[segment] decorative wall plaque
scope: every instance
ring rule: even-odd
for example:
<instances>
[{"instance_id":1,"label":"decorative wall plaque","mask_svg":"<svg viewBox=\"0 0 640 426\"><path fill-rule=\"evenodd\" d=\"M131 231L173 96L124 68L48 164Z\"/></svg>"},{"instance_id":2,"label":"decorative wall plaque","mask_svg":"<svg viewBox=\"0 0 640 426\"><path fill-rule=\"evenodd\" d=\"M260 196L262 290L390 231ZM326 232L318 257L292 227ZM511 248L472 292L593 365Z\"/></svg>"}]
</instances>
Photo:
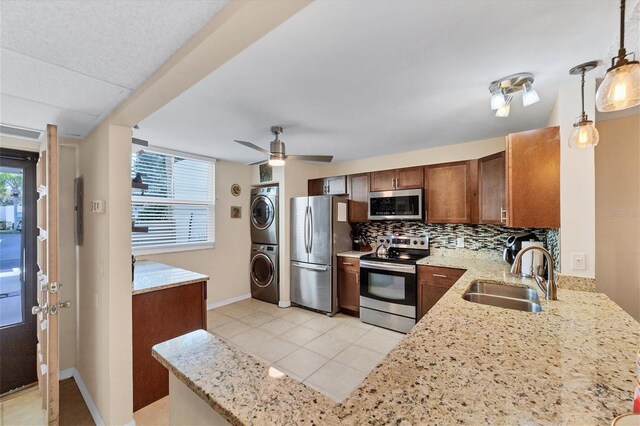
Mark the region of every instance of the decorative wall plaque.
<instances>
[{"instance_id":1,"label":"decorative wall plaque","mask_svg":"<svg viewBox=\"0 0 640 426\"><path fill-rule=\"evenodd\" d=\"M242 213L241 212L241 206L231 206L231 212L230 217L233 218L241 218Z\"/></svg>"},{"instance_id":2,"label":"decorative wall plaque","mask_svg":"<svg viewBox=\"0 0 640 426\"><path fill-rule=\"evenodd\" d=\"M238 196L241 194L241 188L239 184L233 184L231 187L231 193L232 195L237 197Z\"/></svg>"}]
</instances>

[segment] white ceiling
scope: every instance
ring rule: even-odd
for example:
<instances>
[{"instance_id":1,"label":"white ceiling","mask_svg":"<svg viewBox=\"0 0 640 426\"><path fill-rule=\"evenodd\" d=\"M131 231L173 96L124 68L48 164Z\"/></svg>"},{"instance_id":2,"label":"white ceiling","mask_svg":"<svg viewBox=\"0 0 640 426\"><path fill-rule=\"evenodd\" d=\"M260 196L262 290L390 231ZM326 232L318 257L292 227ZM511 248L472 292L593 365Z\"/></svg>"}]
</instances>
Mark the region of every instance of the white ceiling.
<instances>
[{"instance_id":1,"label":"white ceiling","mask_svg":"<svg viewBox=\"0 0 640 426\"><path fill-rule=\"evenodd\" d=\"M285 127L283 138L289 154L334 154L335 162L505 135L510 132L545 126L560 85L577 80L567 72L570 68L587 60L603 59L618 32L618 4L614 1L565 0L537 1L441 1L401 1L316 1L142 122L135 136L150 140L151 144L213 156L223 159L248 162L262 159L261 154L234 143L233 139L248 140L266 148L272 137L268 128L276 123ZM523 70L536 75L534 86L542 101L525 109L518 94L508 119L495 118L489 107L488 85L492 80Z\"/></svg>"},{"instance_id":2,"label":"white ceiling","mask_svg":"<svg viewBox=\"0 0 640 426\"><path fill-rule=\"evenodd\" d=\"M45 1L3 0L0 4L0 123L41 130L49 123L57 124L63 136L84 137L226 4L228 0L184 1L173 0L158 2L142 0Z\"/></svg>"}]
</instances>

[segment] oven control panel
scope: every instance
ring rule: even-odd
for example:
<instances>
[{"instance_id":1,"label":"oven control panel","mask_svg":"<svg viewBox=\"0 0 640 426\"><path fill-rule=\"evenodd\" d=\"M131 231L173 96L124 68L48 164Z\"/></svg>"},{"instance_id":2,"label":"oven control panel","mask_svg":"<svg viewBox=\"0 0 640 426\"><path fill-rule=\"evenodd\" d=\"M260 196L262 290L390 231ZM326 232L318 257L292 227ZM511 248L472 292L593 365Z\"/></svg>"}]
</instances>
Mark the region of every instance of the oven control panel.
<instances>
[{"instance_id":1,"label":"oven control panel","mask_svg":"<svg viewBox=\"0 0 640 426\"><path fill-rule=\"evenodd\" d=\"M422 249L427 250L429 246L429 236L418 236L396 235L384 235L377 237L377 241L379 245L385 245L390 248L392 247L399 248L403 248Z\"/></svg>"}]
</instances>

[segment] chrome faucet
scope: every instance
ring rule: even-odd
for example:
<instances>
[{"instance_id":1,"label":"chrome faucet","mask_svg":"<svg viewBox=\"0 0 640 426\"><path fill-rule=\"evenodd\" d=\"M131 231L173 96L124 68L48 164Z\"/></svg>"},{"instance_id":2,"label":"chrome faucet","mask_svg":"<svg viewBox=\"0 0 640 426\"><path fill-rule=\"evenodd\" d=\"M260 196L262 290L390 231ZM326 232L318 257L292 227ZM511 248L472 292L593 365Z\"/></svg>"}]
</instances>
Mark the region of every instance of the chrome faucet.
<instances>
[{"instance_id":1,"label":"chrome faucet","mask_svg":"<svg viewBox=\"0 0 640 426\"><path fill-rule=\"evenodd\" d=\"M547 277L546 279L540 276L538 271L533 271L534 277L537 284L544 293L547 300L557 300L557 284L554 275L554 263L553 258L550 252L542 247L533 245L522 248L519 252L518 252L514 260L511 270L511 274L520 274L522 267L522 256L527 252L536 250L541 251L547 261Z\"/></svg>"}]
</instances>

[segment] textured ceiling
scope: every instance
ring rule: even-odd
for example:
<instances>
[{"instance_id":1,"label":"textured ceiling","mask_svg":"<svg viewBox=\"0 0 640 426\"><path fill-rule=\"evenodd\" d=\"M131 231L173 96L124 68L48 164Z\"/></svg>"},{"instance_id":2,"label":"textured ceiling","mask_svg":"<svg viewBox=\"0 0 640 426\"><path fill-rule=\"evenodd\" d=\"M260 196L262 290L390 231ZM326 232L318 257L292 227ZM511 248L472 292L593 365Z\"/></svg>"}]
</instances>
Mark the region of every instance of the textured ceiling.
<instances>
[{"instance_id":1,"label":"textured ceiling","mask_svg":"<svg viewBox=\"0 0 640 426\"><path fill-rule=\"evenodd\" d=\"M65 136L84 137L96 126L225 5L228 1L187 1L167 0L162 2L141 0L117 1L23 1L2 0L0 4L0 93L0 122L6 124L42 130L49 123L58 124L60 132Z\"/></svg>"},{"instance_id":2,"label":"textured ceiling","mask_svg":"<svg viewBox=\"0 0 640 426\"><path fill-rule=\"evenodd\" d=\"M617 34L618 2L597 0L531 1L520 0L406 1L402 2L316 1L245 50L187 91L140 123L141 129L134 133L154 144L239 161L259 161L261 154L234 143L233 139L250 140L266 148L272 138L268 127L277 124L285 126L283 138L289 154L334 154L335 162L505 135L511 132L545 126L560 85L577 80L568 74L569 68L588 60L603 59ZM489 107L488 85L492 80L520 71L533 72L541 102L524 109L520 95L516 95L509 119L495 118Z\"/></svg>"}]
</instances>

